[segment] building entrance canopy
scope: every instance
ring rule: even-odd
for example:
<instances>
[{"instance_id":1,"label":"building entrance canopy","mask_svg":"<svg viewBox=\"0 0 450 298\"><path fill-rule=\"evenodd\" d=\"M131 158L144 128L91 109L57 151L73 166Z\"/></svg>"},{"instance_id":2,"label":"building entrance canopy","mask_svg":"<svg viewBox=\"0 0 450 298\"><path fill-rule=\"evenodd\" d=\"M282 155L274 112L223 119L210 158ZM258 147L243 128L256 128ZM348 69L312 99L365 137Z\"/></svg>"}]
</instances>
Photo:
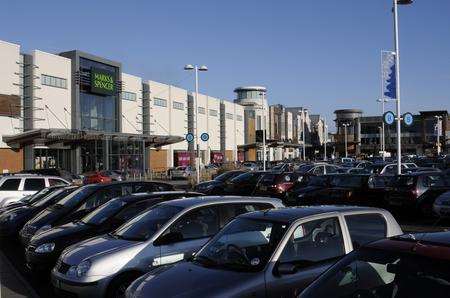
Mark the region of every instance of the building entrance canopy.
<instances>
[{"instance_id":1,"label":"building entrance canopy","mask_svg":"<svg viewBox=\"0 0 450 298\"><path fill-rule=\"evenodd\" d=\"M122 141L130 140L143 142L146 147L152 147L156 148L184 141L184 137L176 136L148 135L123 133L117 132L101 132L77 130L59 129L36 129L13 135L4 135L3 140L7 145L13 148L22 148L28 145L48 146L49 145L61 143L65 145L70 145L81 144L87 141L91 141L95 140L99 141L103 140Z\"/></svg>"}]
</instances>

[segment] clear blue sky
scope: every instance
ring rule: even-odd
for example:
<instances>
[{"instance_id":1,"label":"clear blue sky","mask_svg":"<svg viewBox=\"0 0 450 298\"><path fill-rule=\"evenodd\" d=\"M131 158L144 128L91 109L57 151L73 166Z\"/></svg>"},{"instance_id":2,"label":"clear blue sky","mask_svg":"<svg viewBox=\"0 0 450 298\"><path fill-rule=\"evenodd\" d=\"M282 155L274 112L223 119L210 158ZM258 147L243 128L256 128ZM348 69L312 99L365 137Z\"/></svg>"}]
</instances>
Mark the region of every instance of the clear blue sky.
<instances>
[{"instance_id":1,"label":"clear blue sky","mask_svg":"<svg viewBox=\"0 0 450 298\"><path fill-rule=\"evenodd\" d=\"M331 122L334 110L340 108L362 108L367 115L378 113L380 108L374 101L380 96L380 49L391 49L393 44L391 0L295 0L273 1L259 0L197 1L193 0L137 1L10 1L2 0L0 4L0 39L21 44L26 52L36 49L53 52L79 49L122 62L125 72L191 89L193 83L191 74L183 72L182 68L185 63L207 64L210 71L201 75L200 91L220 98L233 99L233 88L240 85L255 84L268 86L270 103L309 107L313 113L324 114ZM413 6L400 7L400 27L402 110L414 112L429 109L450 109L450 0L416 0Z\"/></svg>"}]
</instances>

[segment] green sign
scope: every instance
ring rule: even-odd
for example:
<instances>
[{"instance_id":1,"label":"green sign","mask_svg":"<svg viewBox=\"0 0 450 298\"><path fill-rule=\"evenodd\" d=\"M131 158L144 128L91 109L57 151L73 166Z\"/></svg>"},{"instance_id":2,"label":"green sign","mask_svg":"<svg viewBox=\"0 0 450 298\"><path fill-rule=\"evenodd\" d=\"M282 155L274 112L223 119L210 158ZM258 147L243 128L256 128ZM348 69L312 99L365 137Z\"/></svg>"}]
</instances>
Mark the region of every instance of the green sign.
<instances>
[{"instance_id":1,"label":"green sign","mask_svg":"<svg viewBox=\"0 0 450 298\"><path fill-rule=\"evenodd\" d=\"M115 74L112 72L92 67L91 70L91 92L93 93L105 95L113 95L115 92Z\"/></svg>"}]
</instances>

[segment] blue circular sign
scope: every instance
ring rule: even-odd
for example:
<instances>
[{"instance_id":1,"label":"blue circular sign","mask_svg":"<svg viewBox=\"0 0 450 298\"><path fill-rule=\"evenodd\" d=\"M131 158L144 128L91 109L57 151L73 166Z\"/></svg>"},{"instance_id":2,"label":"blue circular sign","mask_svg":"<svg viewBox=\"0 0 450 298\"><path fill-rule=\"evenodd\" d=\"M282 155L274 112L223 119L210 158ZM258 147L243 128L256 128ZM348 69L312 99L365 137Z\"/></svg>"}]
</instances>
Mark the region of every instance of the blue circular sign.
<instances>
[{"instance_id":1,"label":"blue circular sign","mask_svg":"<svg viewBox=\"0 0 450 298\"><path fill-rule=\"evenodd\" d=\"M194 141L194 135L191 133L187 133L185 137L186 141L190 143Z\"/></svg>"},{"instance_id":2,"label":"blue circular sign","mask_svg":"<svg viewBox=\"0 0 450 298\"><path fill-rule=\"evenodd\" d=\"M391 111L387 111L389 112L385 112L383 116L383 120L386 125L391 125L393 124L395 120L395 116L393 112Z\"/></svg>"},{"instance_id":3,"label":"blue circular sign","mask_svg":"<svg viewBox=\"0 0 450 298\"><path fill-rule=\"evenodd\" d=\"M403 115L403 121L405 125L410 126L413 124L413 116L412 114L408 112Z\"/></svg>"},{"instance_id":4,"label":"blue circular sign","mask_svg":"<svg viewBox=\"0 0 450 298\"><path fill-rule=\"evenodd\" d=\"M209 140L209 134L207 133L202 133L200 137L202 141L206 142L207 141Z\"/></svg>"}]
</instances>

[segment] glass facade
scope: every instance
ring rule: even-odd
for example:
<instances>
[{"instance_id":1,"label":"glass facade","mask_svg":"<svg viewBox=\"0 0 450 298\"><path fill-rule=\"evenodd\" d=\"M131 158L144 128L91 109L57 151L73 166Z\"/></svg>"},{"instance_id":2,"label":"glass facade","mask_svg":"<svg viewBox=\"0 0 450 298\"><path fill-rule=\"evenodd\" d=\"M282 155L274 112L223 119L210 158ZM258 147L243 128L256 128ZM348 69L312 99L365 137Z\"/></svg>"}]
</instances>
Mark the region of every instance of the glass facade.
<instances>
[{"instance_id":1,"label":"glass facade","mask_svg":"<svg viewBox=\"0 0 450 298\"><path fill-rule=\"evenodd\" d=\"M114 132L118 131L118 104L119 98L118 94L110 95L99 95L90 92L90 77L91 67L105 70L116 73L116 81L119 76L119 69L115 67L87 59L83 58L80 58L80 98L81 120L81 129L84 130Z\"/></svg>"},{"instance_id":2,"label":"glass facade","mask_svg":"<svg viewBox=\"0 0 450 298\"><path fill-rule=\"evenodd\" d=\"M263 92L261 91L239 91L237 94L238 99L261 99L262 97Z\"/></svg>"}]
</instances>

